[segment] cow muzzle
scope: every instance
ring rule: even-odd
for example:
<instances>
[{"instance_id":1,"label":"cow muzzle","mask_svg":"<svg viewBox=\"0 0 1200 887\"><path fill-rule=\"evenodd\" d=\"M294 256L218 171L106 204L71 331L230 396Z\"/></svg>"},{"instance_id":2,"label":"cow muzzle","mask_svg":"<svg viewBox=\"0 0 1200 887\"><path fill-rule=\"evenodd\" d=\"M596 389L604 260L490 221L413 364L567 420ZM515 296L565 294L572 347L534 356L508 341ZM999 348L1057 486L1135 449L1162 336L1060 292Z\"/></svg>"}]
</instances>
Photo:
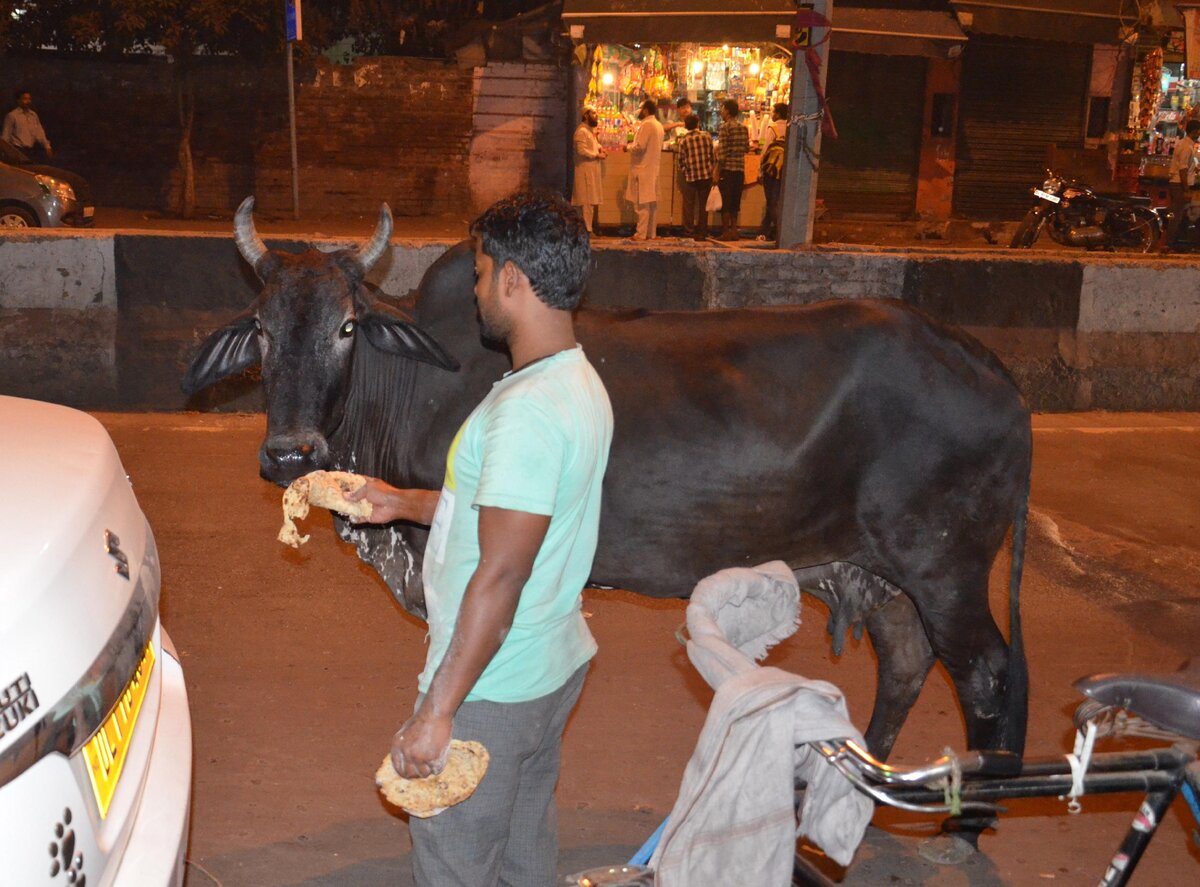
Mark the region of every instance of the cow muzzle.
<instances>
[{"instance_id":1,"label":"cow muzzle","mask_svg":"<svg viewBox=\"0 0 1200 887\"><path fill-rule=\"evenodd\" d=\"M328 444L322 435L314 433L301 433L271 436L265 441L259 452L260 473L263 478L280 485L286 485L304 474L327 467L329 456Z\"/></svg>"}]
</instances>

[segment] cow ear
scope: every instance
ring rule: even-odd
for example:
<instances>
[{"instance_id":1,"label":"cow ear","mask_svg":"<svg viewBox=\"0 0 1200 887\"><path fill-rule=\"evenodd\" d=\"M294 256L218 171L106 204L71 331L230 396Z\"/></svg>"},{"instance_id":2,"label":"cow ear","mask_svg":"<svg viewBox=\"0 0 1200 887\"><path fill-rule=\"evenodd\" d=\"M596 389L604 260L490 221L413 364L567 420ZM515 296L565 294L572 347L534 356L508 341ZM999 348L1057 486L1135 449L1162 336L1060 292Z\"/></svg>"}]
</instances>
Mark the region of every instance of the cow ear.
<instances>
[{"instance_id":1,"label":"cow ear","mask_svg":"<svg viewBox=\"0 0 1200 887\"><path fill-rule=\"evenodd\" d=\"M424 362L451 371L457 371L460 365L428 333L407 320L373 311L360 316L359 325L370 344L382 351Z\"/></svg>"},{"instance_id":2,"label":"cow ear","mask_svg":"<svg viewBox=\"0 0 1200 887\"><path fill-rule=\"evenodd\" d=\"M181 385L184 392L190 396L198 391L261 362L257 322L254 314L246 314L210 335L201 346L199 351L189 366Z\"/></svg>"}]
</instances>

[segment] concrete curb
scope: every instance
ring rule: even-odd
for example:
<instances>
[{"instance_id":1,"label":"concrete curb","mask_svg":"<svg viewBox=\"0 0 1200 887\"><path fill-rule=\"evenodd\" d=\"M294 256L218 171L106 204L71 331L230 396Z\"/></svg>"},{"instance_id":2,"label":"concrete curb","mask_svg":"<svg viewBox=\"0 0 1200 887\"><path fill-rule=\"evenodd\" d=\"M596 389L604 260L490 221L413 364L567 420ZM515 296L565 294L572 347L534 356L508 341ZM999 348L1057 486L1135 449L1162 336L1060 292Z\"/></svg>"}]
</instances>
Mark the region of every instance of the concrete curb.
<instances>
[{"instance_id":1,"label":"concrete curb","mask_svg":"<svg viewBox=\"0 0 1200 887\"><path fill-rule=\"evenodd\" d=\"M1188 261L1026 251L900 249L827 246L805 251L717 248L680 240L645 246L601 239L596 245L587 301L594 306L634 306L663 310L697 310L810 303L833 297L900 299L977 336L1006 362L1034 410L1083 409L1155 410L1200 409L1200 266ZM25 233L0 240L0 392L55 400L90 409L261 408L261 399L253 385L232 386L188 403L177 387L185 366L205 336L252 304L258 284L225 234L121 232ZM401 297L417 287L426 269L452 244L446 240L398 240L369 278L385 293ZM313 243L323 251L358 246L362 240L322 239ZM307 240L267 238L270 245L290 252L305 248Z\"/></svg>"}]
</instances>

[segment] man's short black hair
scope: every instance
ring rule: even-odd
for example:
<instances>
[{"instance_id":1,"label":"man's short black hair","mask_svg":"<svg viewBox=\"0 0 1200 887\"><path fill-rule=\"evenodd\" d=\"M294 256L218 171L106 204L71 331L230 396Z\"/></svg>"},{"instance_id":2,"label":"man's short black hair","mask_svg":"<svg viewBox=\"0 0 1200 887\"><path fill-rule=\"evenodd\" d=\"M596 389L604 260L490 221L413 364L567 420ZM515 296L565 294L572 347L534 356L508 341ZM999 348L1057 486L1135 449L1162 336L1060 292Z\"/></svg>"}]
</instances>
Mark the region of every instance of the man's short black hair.
<instances>
[{"instance_id":1,"label":"man's short black hair","mask_svg":"<svg viewBox=\"0 0 1200 887\"><path fill-rule=\"evenodd\" d=\"M738 101L735 99L727 99L723 102L723 106L730 117L735 119L739 116L740 112Z\"/></svg>"},{"instance_id":2,"label":"man's short black hair","mask_svg":"<svg viewBox=\"0 0 1200 887\"><path fill-rule=\"evenodd\" d=\"M776 119L785 119L789 116L790 110L790 106L786 103L781 102L773 104L773 114Z\"/></svg>"},{"instance_id":3,"label":"man's short black hair","mask_svg":"<svg viewBox=\"0 0 1200 887\"><path fill-rule=\"evenodd\" d=\"M682 97L676 100L676 108L681 108L685 106L691 107L692 103L690 99L686 97Z\"/></svg>"},{"instance_id":4,"label":"man's short black hair","mask_svg":"<svg viewBox=\"0 0 1200 887\"><path fill-rule=\"evenodd\" d=\"M587 277L590 258L589 236L581 213L555 192L521 192L497 202L471 223L470 232L480 243L482 251L492 259L496 273L510 260L525 274L538 298L550 307L570 311L578 307Z\"/></svg>"},{"instance_id":5,"label":"man's short black hair","mask_svg":"<svg viewBox=\"0 0 1200 887\"><path fill-rule=\"evenodd\" d=\"M645 99L641 105L641 109L649 112L650 114L657 115L658 111L658 106L656 101L652 99Z\"/></svg>"},{"instance_id":6,"label":"man's short black hair","mask_svg":"<svg viewBox=\"0 0 1200 887\"><path fill-rule=\"evenodd\" d=\"M14 91L13 98L14 98L14 102L19 103L22 96L28 94L32 95L31 90L25 87L20 87Z\"/></svg>"},{"instance_id":7,"label":"man's short black hair","mask_svg":"<svg viewBox=\"0 0 1200 887\"><path fill-rule=\"evenodd\" d=\"M687 115L684 120L685 128L689 131L697 130L700 122L698 115L693 113Z\"/></svg>"}]
</instances>

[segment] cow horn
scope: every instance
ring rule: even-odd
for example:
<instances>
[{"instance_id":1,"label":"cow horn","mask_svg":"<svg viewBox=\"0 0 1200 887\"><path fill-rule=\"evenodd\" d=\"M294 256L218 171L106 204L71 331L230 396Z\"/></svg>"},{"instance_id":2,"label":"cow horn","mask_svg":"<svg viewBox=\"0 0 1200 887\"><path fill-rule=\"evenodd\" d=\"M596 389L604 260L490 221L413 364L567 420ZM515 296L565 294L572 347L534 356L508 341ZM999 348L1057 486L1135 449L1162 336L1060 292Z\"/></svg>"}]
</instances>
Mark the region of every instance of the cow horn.
<instances>
[{"instance_id":1,"label":"cow horn","mask_svg":"<svg viewBox=\"0 0 1200 887\"><path fill-rule=\"evenodd\" d=\"M371 239L355 256L365 274L380 259L388 247L393 229L393 218L386 202L381 205L377 226Z\"/></svg>"},{"instance_id":2,"label":"cow horn","mask_svg":"<svg viewBox=\"0 0 1200 887\"><path fill-rule=\"evenodd\" d=\"M255 201L254 196L248 196L240 205L235 215L234 226L234 232L235 242L241 255L257 272L259 263L267 253L268 249L257 233L253 219L253 212Z\"/></svg>"}]
</instances>

